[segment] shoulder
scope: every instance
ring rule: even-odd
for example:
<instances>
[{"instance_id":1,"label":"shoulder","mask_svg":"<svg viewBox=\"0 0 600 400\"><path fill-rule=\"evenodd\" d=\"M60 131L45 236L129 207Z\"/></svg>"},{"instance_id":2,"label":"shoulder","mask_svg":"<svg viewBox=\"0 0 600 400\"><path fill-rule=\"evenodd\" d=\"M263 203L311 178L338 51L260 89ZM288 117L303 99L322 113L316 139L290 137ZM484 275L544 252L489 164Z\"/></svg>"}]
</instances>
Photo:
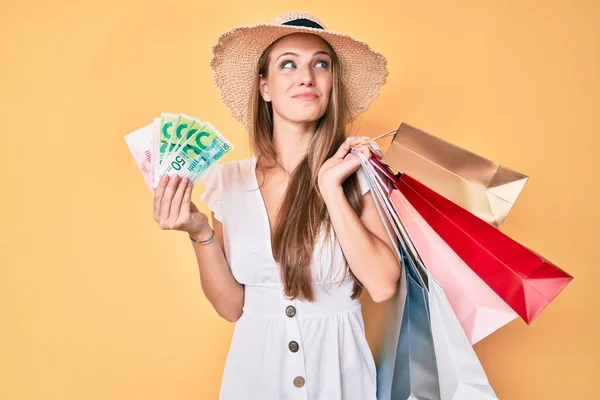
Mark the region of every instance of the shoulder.
<instances>
[{"instance_id":1,"label":"shoulder","mask_svg":"<svg viewBox=\"0 0 600 400\"><path fill-rule=\"evenodd\" d=\"M207 171L207 175L217 176L221 179L237 175L248 171L252 165L253 157L237 160L231 160L223 162L218 162L211 166Z\"/></svg>"},{"instance_id":2,"label":"shoulder","mask_svg":"<svg viewBox=\"0 0 600 400\"><path fill-rule=\"evenodd\" d=\"M230 181L240 179L247 177L253 165L253 157L243 159L226 161L221 164L220 169L221 179Z\"/></svg>"},{"instance_id":3,"label":"shoulder","mask_svg":"<svg viewBox=\"0 0 600 400\"><path fill-rule=\"evenodd\" d=\"M248 157L247 159L218 162L209 167L204 174L199 177L199 181L204 183L205 187L204 191L199 195L200 200L210 208L214 213L216 219L222 222L225 214L224 210L228 202L228 198L239 198L237 191L244 187L253 159Z\"/></svg>"},{"instance_id":4,"label":"shoulder","mask_svg":"<svg viewBox=\"0 0 600 400\"><path fill-rule=\"evenodd\" d=\"M241 169L246 168L252 165L254 159L253 157L249 157L247 158L227 161L223 163L223 166L227 166L227 168L234 169Z\"/></svg>"},{"instance_id":5,"label":"shoulder","mask_svg":"<svg viewBox=\"0 0 600 400\"><path fill-rule=\"evenodd\" d=\"M249 185L251 186L253 181L251 175L254 159L251 157L242 159L219 162L211 166L200 179L202 181L208 185L219 187L223 192L223 194L230 193L235 194L235 191L241 189L245 188Z\"/></svg>"}]
</instances>

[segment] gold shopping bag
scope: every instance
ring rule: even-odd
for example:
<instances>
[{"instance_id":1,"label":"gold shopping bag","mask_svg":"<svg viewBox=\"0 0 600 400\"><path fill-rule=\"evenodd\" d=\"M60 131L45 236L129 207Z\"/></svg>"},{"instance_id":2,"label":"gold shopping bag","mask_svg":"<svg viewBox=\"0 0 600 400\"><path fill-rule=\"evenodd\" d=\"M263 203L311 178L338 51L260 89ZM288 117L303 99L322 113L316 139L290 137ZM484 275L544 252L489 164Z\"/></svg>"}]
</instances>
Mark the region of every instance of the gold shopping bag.
<instances>
[{"instance_id":1,"label":"gold shopping bag","mask_svg":"<svg viewBox=\"0 0 600 400\"><path fill-rule=\"evenodd\" d=\"M401 173L407 174L496 228L502 224L521 192L529 177L521 174L403 122L398 129L390 146L381 160Z\"/></svg>"}]
</instances>

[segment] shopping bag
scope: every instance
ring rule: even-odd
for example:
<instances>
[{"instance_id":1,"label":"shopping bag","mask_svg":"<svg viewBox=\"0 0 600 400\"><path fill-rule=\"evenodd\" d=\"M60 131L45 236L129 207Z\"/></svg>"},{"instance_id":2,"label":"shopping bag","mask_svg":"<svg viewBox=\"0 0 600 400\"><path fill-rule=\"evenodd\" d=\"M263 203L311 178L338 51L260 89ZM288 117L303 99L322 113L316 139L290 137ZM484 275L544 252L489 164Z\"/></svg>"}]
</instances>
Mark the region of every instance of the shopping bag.
<instances>
[{"instance_id":1,"label":"shopping bag","mask_svg":"<svg viewBox=\"0 0 600 400\"><path fill-rule=\"evenodd\" d=\"M414 241L415 236L410 233L400 213L400 247L408 259L405 263L408 269L420 272L423 276L421 282L428 296L427 300L431 333L433 342L440 394L440 399L465 400L498 399L470 342L447 298L445 292L426 267L417 248ZM393 189L391 194L392 198L400 194L397 189Z\"/></svg>"},{"instance_id":2,"label":"shopping bag","mask_svg":"<svg viewBox=\"0 0 600 400\"><path fill-rule=\"evenodd\" d=\"M443 289L430 273L427 274L432 336L435 347L436 363L438 370L441 399L464 400L475 400L494 399L498 398L490 383L478 358L450 305Z\"/></svg>"},{"instance_id":3,"label":"shopping bag","mask_svg":"<svg viewBox=\"0 0 600 400\"><path fill-rule=\"evenodd\" d=\"M410 255L406 254L406 249L401 247L401 251L404 257L407 292L405 306L398 341L396 357L395 379L392 386L393 391L391 399L443 399L440 390L440 379L433 334L431 324L427 290L423 279L416 269Z\"/></svg>"},{"instance_id":4,"label":"shopping bag","mask_svg":"<svg viewBox=\"0 0 600 400\"><path fill-rule=\"evenodd\" d=\"M360 160L376 206L390 239L394 245L394 250L403 267L398 290L388 311L387 329L384 338L381 355L379 359L377 379L377 400L414 399L440 399L440 394L433 342L429 320L429 315L425 285L413 268L409 270L405 263L407 256L399 242L400 232L397 218L389 200L389 192L393 187L392 182L375 169L361 155L357 154Z\"/></svg>"},{"instance_id":5,"label":"shopping bag","mask_svg":"<svg viewBox=\"0 0 600 400\"><path fill-rule=\"evenodd\" d=\"M444 399L493 399L497 398L471 345L440 285L431 275L420 258L411 236L391 199L399 191L395 186L390 189L386 177L391 181L396 178L378 163L378 155L374 155L368 163L364 162L362 166L373 194L376 205L384 214L398 240L398 250L404 266L398 298L405 300L399 327L395 308L391 310L388 328L378 367L378 400L411 398ZM397 341L393 335L397 333Z\"/></svg>"},{"instance_id":6,"label":"shopping bag","mask_svg":"<svg viewBox=\"0 0 600 400\"><path fill-rule=\"evenodd\" d=\"M377 365L377 400L387 400L402 399L400 393L403 389L400 385L400 379L398 376L400 370L396 368L399 362L403 362L397 357L400 332L404 314L407 292L406 277L403 269L401 275L396 295L388 301L388 306L386 310L386 322L383 335L381 351Z\"/></svg>"},{"instance_id":7,"label":"shopping bag","mask_svg":"<svg viewBox=\"0 0 600 400\"><path fill-rule=\"evenodd\" d=\"M471 344L476 343L515 319L518 315L476 274L469 267L435 231L427 223L398 189L392 191L390 198L416 249L427 270L444 289L445 294L451 306Z\"/></svg>"},{"instance_id":8,"label":"shopping bag","mask_svg":"<svg viewBox=\"0 0 600 400\"><path fill-rule=\"evenodd\" d=\"M409 398L426 398L446 400L465 400L498 399L477 356L442 288L425 267L409 237L403 235L409 231L401 229L400 249L404 257L404 263L406 267L407 285L406 303L399 338L396 373L392 388L397 389L398 397L403 399L407 394L406 388L410 388ZM436 369L438 374L432 373L433 365ZM417 294L425 296L424 302ZM416 303L416 311L412 308Z\"/></svg>"},{"instance_id":9,"label":"shopping bag","mask_svg":"<svg viewBox=\"0 0 600 400\"><path fill-rule=\"evenodd\" d=\"M529 324L564 288L573 278L572 276L520 244L474 215L437 193L407 174L403 174L396 182L397 188L430 226L477 275L493 290L522 318Z\"/></svg>"},{"instance_id":10,"label":"shopping bag","mask_svg":"<svg viewBox=\"0 0 600 400\"><path fill-rule=\"evenodd\" d=\"M405 274L402 272L399 281L396 295L387 303L386 324L382 342L381 353L377 365L377 400L388 400L399 399L399 391L403 389L399 385L396 368L397 362L398 341L404 314L407 291ZM361 160L361 167L367 180L376 207L387 234L393 244L393 249L403 271L402 256L399 251L397 233L398 231L394 220L382 199L386 197L393 186L393 180L381 185L374 183L372 175L364 169L368 166L360 154L353 150L351 151ZM381 157L383 154L377 145L373 142L371 153Z\"/></svg>"},{"instance_id":11,"label":"shopping bag","mask_svg":"<svg viewBox=\"0 0 600 400\"><path fill-rule=\"evenodd\" d=\"M440 399L465 400L498 399L470 342L447 298L445 292L426 267L416 247L412 236L406 228L405 219L401 218L400 241L402 251L407 255L408 259L405 263L412 271L418 271L423 274L422 284L428 296L427 300L431 333L433 342L440 394ZM396 194L397 188L391 192L393 198Z\"/></svg>"},{"instance_id":12,"label":"shopping bag","mask_svg":"<svg viewBox=\"0 0 600 400\"><path fill-rule=\"evenodd\" d=\"M495 227L499 227L507 216L527 181L528 177L414 127L403 122L395 134L392 142L383 157L383 162L402 173L406 173L441 195Z\"/></svg>"}]
</instances>

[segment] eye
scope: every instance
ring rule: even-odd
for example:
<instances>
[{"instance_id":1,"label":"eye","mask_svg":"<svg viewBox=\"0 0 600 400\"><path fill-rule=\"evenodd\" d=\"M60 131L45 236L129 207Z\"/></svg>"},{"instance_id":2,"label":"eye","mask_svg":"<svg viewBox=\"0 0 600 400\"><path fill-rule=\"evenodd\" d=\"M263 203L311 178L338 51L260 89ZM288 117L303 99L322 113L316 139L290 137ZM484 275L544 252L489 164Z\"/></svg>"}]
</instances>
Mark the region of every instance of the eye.
<instances>
[{"instance_id":1,"label":"eye","mask_svg":"<svg viewBox=\"0 0 600 400\"><path fill-rule=\"evenodd\" d=\"M323 64L323 68L328 68L329 64L327 61L323 60L318 60L316 64L318 65L319 63Z\"/></svg>"},{"instance_id":2,"label":"eye","mask_svg":"<svg viewBox=\"0 0 600 400\"><path fill-rule=\"evenodd\" d=\"M280 64L280 68L286 68L286 65L290 64L294 66L296 65L292 62L293 61L288 60L286 61L285 61Z\"/></svg>"}]
</instances>

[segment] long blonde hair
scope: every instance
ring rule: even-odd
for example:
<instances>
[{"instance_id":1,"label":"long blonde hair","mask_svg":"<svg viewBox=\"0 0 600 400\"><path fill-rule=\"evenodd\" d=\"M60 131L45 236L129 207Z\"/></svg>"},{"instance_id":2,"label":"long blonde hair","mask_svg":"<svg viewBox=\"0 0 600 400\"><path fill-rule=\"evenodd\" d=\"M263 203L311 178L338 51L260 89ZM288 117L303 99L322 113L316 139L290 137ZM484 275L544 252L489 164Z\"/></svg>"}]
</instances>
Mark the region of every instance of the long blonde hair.
<instances>
[{"instance_id":1,"label":"long blonde hair","mask_svg":"<svg viewBox=\"0 0 600 400\"><path fill-rule=\"evenodd\" d=\"M347 114L347 107L339 60L330 45L325 41L333 56L332 65L333 83L326 111L319 121L317 129L310 142L307 154L294 171L280 207L271 244L275 259L280 265L280 273L286 295L291 298L300 298L310 301L314 301L314 291L312 285L311 266L314 244L322 227L330 240L331 222L327 209L318 189L317 178L320 166L337 151L346 138L346 134L344 121ZM273 122L272 103L264 101L259 91L260 75L267 78L269 59L275 42L268 47L259 59L255 85L252 91L249 109L250 127L250 145L257 158L257 167L264 171L265 165L272 169L278 164L272 142ZM352 208L360 216L363 206L357 176L353 173L343 184L343 190ZM356 299L362 292L363 285L347 267L344 277L348 271L355 281L351 298Z\"/></svg>"}]
</instances>

